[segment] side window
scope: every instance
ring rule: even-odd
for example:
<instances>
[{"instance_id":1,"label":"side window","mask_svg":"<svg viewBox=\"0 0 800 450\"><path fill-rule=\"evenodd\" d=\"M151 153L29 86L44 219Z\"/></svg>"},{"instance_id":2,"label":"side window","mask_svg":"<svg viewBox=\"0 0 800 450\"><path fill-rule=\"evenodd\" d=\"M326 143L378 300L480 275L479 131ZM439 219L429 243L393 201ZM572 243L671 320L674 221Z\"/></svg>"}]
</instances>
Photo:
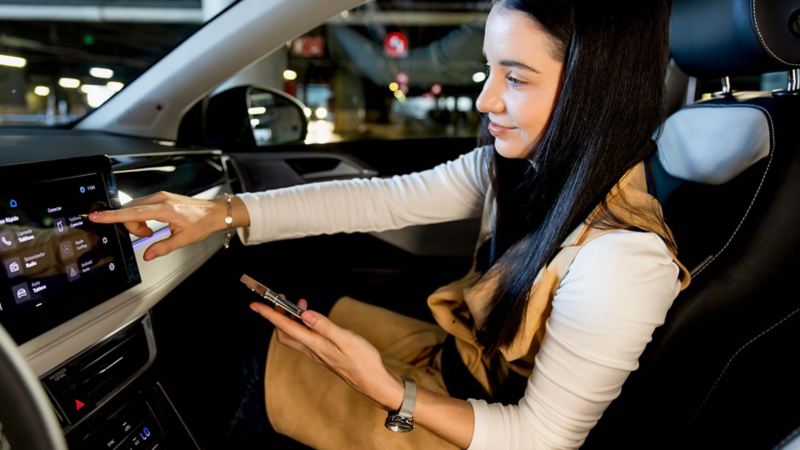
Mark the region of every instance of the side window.
<instances>
[{"instance_id":1,"label":"side window","mask_svg":"<svg viewBox=\"0 0 800 450\"><path fill-rule=\"evenodd\" d=\"M788 84L788 79L787 72L775 72L762 75L760 79L760 84L761 90L770 91L780 89L786 89Z\"/></svg>"},{"instance_id":2,"label":"side window","mask_svg":"<svg viewBox=\"0 0 800 450\"><path fill-rule=\"evenodd\" d=\"M250 84L260 84L286 92L303 102L309 122L306 143L323 143L371 139L393 139L451 137L474 137L480 120L474 104L485 78L482 53L483 27L492 3L487 1L456 2L400 1L390 0L371 2L335 16L322 25L293 40L260 63L261 68L250 67L235 77Z\"/></svg>"},{"instance_id":3,"label":"side window","mask_svg":"<svg viewBox=\"0 0 800 450\"><path fill-rule=\"evenodd\" d=\"M730 77L731 88L735 91L770 91L787 88L788 80L788 72L773 72L755 76ZM695 98L697 100L711 98L713 95L721 90L722 84L721 79L709 79L707 80L698 80Z\"/></svg>"}]
</instances>

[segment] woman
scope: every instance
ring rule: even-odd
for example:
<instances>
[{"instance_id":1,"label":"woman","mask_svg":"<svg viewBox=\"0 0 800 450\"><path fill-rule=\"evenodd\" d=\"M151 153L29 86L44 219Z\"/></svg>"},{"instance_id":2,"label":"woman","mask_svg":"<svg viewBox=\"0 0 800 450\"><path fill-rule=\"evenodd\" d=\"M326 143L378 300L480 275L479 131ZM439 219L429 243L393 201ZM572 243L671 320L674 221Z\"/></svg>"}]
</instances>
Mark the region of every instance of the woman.
<instances>
[{"instance_id":1,"label":"woman","mask_svg":"<svg viewBox=\"0 0 800 450\"><path fill-rule=\"evenodd\" d=\"M667 1L623 2L500 0L495 3L487 20L484 47L489 74L476 105L485 116L486 145L432 170L390 179L339 181L238 196L232 202L233 224L247 243L324 233L380 230L483 215L483 231L472 271L463 279L439 289L428 300L438 327L344 297L326 317L312 310L302 313L303 325L262 304L250 306L277 327L268 352L266 387L268 416L277 430L317 448L578 448L618 391L676 296L689 283L689 274L680 262L657 201L647 193L642 161L656 150L651 137L663 119L663 77L667 60ZM162 193L136 200L130 208L91 216L97 222L123 222L134 235L150 235L142 220L154 218L171 223L173 236L146 249L145 259L155 258L225 228L226 202L207 202ZM410 406L414 385L402 377L417 381L413 421L418 427L412 433L390 433L383 424L404 428L396 411Z\"/></svg>"}]
</instances>

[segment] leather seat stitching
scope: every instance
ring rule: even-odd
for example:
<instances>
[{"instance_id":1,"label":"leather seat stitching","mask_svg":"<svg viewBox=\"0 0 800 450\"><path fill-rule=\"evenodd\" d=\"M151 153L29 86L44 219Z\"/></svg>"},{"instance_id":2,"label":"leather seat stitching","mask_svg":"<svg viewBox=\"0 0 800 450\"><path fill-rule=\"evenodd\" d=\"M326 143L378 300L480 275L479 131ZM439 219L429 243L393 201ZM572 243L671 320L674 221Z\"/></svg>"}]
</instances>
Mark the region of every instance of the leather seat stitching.
<instances>
[{"instance_id":1,"label":"leather seat stitching","mask_svg":"<svg viewBox=\"0 0 800 450\"><path fill-rule=\"evenodd\" d=\"M756 0L752 0L751 4L752 8L752 18L755 29L759 40L763 47L773 58L782 63L787 65L794 66L800 66L800 63L792 63L784 60L775 54L769 47L766 42L762 34L758 25L758 21L756 13Z\"/></svg>"},{"instance_id":2,"label":"leather seat stitching","mask_svg":"<svg viewBox=\"0 0 800 450\"><path fill-rule=\"evenodd\" d=\"M800 307L793 311L777 322L751 339L737 350L730 358L719 375L692 417L692 421L696 419L715 390L717 386L725 374L727 370L732 364L734 360L741 352L755 341L771 331L800 311Z\"/></svg>"},{"instance_id":3,"label":"leather seat stitching","mask_svg":"<svg viewBox=\"0 0 800 450\"><path fill-rule=\"evenodd\" d=\"M719 256L725 251L736 236L750 212L757 199L771 167L775 150L775 143L774 126L770 113L764 108L757 105L741 105L744 106L760 109L765 115L769 121L771 140L771 146L768 163L760 181L756 192L742 218L731 236L720 251L707 260L699 267L692 270L691 274L693 278L700 274L704 270ZM696 107L721 107L714 105L701 106Z\"/></svg>"}]
</instances>

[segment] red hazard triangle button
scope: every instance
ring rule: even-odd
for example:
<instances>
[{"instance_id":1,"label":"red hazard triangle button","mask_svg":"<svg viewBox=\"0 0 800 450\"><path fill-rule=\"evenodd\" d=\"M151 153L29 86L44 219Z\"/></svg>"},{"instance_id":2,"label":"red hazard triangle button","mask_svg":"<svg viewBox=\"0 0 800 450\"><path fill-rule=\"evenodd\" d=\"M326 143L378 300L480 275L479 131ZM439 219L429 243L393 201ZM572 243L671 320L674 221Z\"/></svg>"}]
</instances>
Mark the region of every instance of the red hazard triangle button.
<instances>
[{"instance_id":1,"label":"red hazard triangle button","mask_svg":"<svg viewBox=\"0 0 800 450\"><path fill-rule=\"evenodd\" d=\"M80 411L85 405L85 403L81 401L76 399L75 402L75 409L76 411Z\"/></svg>"}]
</instances>

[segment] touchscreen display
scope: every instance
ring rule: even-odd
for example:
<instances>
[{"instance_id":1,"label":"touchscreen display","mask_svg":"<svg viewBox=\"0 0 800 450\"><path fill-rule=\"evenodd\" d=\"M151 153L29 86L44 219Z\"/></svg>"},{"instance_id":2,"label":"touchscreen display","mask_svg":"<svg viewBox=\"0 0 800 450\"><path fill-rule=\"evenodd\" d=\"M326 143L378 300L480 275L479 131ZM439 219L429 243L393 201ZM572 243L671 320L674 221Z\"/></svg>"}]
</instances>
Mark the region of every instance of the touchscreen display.
<instances>
[{"instance_id":1,"label":"touchscreen display","mask_svg":"<svg viewBox=\"0 0 800 450\"><path fill-rule=\"evenodd\" d=\"M21 180L15 176L17 183L9 185L7 177L2 180L4 188L0 193L0 277L4 282L0 284L0 320L18 342L26 340L110 297L138 281L138 272L132 259L131 245L126 233L120 231L116 225L93 224L85 215L91 211L108 209L113 206L107 191L106 177L100 167L91 172L91 166L97 164L97 158L83 159L89 164L82 172L78 166L73 174L69 170L73 163L64 165L63 177Z\"/></svg>"}]
</instances>

